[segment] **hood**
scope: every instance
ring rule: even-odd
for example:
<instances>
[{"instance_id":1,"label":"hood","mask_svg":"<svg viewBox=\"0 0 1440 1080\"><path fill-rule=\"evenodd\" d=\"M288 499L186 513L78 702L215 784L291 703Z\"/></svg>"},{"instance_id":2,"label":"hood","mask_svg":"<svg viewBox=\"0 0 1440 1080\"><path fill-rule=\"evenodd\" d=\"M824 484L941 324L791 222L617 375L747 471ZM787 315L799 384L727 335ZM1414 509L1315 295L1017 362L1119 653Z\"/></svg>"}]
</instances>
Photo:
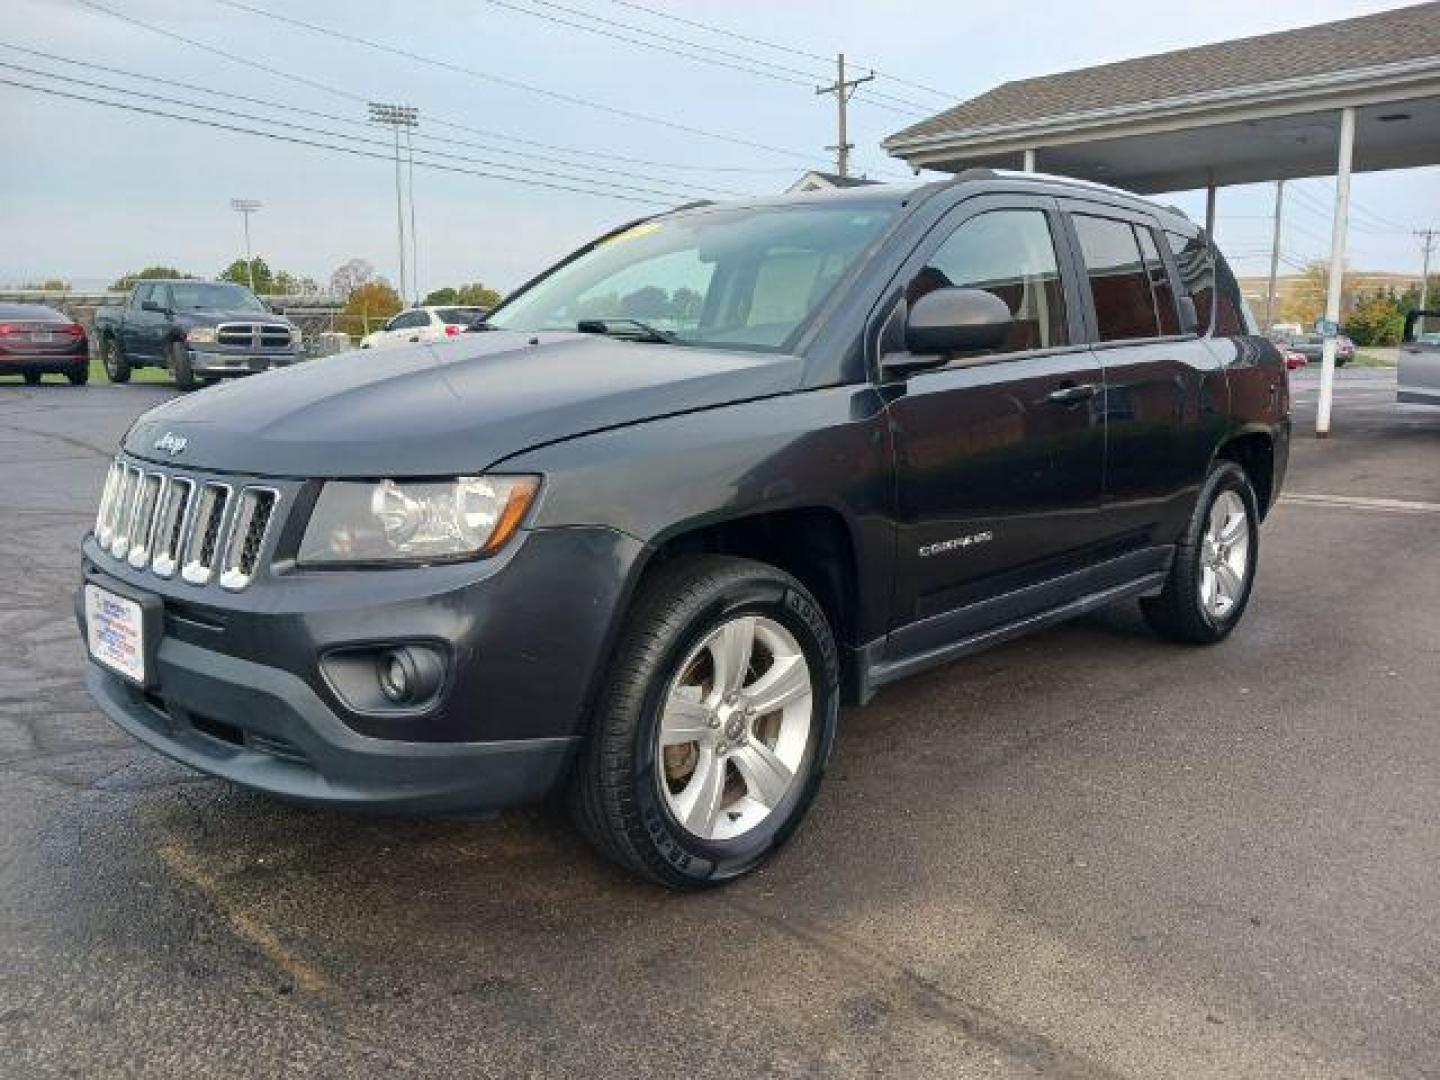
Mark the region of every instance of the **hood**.
<instances>
[{"instance_id":1,"label":"hood","mask_svg":"<svg viewBox=\"0 0 1440 1080\"><path fill-rule=\"evenodd\" d=\"M293 328L294 324L284 316L270 311L211 309L189 309L174 312L175 322L196 326L213 326L228 322L238 322L280 325Z\"/></svg>"},{"instance_id":2,"label":"hood","mask_svg":"<svg viewBox=\"0 0 1440 1080\"><path fill-rule=\"evenodd\" d=\"M189 468L282 477L367 477L470 474L534 446L609 427L793 391L799 387L803 362L795 356L669 346L572 333L527 334L486 330L443 343L343 353L219 385L172 400L142 416L123 441L128 454ZM184 448L172 455L155 449L161 441Z\"/></svg>"}]
</instances>

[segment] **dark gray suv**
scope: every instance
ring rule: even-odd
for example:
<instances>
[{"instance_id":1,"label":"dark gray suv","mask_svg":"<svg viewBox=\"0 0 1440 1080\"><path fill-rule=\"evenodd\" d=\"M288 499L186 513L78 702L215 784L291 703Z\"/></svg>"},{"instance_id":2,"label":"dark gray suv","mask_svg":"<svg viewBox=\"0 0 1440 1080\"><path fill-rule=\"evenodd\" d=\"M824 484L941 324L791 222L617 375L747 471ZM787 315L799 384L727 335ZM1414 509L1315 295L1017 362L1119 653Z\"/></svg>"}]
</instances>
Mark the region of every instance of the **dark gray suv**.
<instances>
[{"instance_id":1,"label":"dark gray suv","mask_svg":"<svg viewBox=\"0 0 1440 1080\"><path fill-rule=\"evenodd\" d=\"M194 768L294 800L421 813L491 808L566 793L581 827L610 859L671 887L714 883L751 869L790 835L817 790L843 700L863 702L890 681L1096 606L1138 597L1157 632L1180 641L1216 643L1237 625L1252 591L1261 518L1276 497L1287 461L1289 397L1281 355L1253 329L1227 266L1179 213L1097 186L979 171L949 183L691 207L628 225L598 239L519 290L472 331L451 342L337 356L168 402L134 424L110 472L95 529L85 538L77 610L93 661L87 685L106 714L141 741Z\"/></svg>"}]
</instances>

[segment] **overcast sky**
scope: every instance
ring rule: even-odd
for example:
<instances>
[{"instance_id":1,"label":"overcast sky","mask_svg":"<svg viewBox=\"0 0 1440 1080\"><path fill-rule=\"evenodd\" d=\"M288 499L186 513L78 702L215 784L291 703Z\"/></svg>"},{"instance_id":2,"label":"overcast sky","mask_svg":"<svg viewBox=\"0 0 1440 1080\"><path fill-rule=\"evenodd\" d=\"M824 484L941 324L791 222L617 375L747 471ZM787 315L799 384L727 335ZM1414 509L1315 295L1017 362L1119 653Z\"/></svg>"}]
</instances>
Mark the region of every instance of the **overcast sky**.
<instances>
[{"instance_id":1,"label":"overcast sky","mask_svg":"<svg viewBox=\"0 0 1440 1080\"><path fill-rule=\"evenodd\" d=\"M276 267L326 280L334 267L353 256L368 259L394 281L397 270L394 176L381 131L276 109L272 102L361 121L367 99L410 103L422 109L422 133L480 145L424 142L454 168L511 174L512 180L416 169L420 290L476 279L508 289L600 229L693 195L781 190L809 165L828 167L834 134L834 100L816 96L807 80L826 73L826 64L660 18L614 0L285 0L243 1L410 51L423 60L396 57L207 0L92 0L145 23L324 86L312 86L236 63L71 0L6 0L0 43L265 101L246 103L0 48L0 62L168 97L208 103L262 119L225 118L160 101L124 98L135 105L347 146L379 158L355 156L0 86L0 285L56 275L91 287L153 262L211 275L243 252L240 223L228 204L237 195L265 203L253 220L255 250ZM884 72L951 94L950 99L892 81L872 84L883 93L936 111L1009 80L1394 7L1382 0L1144 0L981 5L942 0L883 3L876 0L643 0L643 5L826 57L841 49ZM1440 168L1357 176L1358 232L1352 232L1351 266L1418 272L1418 245L1407 229L1440 223ZM777 65L773 79L718 67L520 14L520 6L574 21L555 4ZM1243 274L1264 271L1273 187L1223 189L1218 237ZM1299 262L1327 253L1333 181L1301 180L1283 247ZM850 117L858 170L894 178L904 170L879 149L879 141L915 117L856 100ZM21 71L0 66L0 78L111 100L122 95ZM576 184L572 176L637 201L542 188L535 183ZM1201 220L1204 200L1193 193L1170 199ZM264 119L343 133L341 138L274 126ZM562 96L549 98L496 80L517 80ZM498 151L526 151L564 161L514 158Z\"/></svg>"}]
</instances>

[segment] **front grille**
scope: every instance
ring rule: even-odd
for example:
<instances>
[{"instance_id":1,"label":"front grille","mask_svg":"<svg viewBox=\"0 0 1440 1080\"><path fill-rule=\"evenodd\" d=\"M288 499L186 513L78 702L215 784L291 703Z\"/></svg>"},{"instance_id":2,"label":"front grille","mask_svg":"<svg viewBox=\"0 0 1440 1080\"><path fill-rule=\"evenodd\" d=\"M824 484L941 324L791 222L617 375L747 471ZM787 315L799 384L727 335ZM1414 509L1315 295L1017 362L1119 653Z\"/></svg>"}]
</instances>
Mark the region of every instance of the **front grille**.
<instances>
[{"instance_id":1,"label":"front grille","mask_svg":"<svg viewBox=\"0 0 1440 1080\"><path fill-rule=\"evenodd\" d=\"M243 486L238 492L228 483L154 470L117 460L108 473L95 528L95 541L106 553L136 569L148 569L159 577L169 579L178 572L187 583L201 587L217 580L222 587L239 591L252 582L280 500L279 492L267 487Z\"/></svg>"},{"instance_id":2,"label":"front grille","mask_svg":"<svg viewBox=\"0 0 1440 1080\"><path fill-rule=\"evenodd\" d=\"M216 342L222 346L247 349L275 349L288 348L292 342L291 330L284 325L255 323L224 323L216 328Z\"/></svg>"}]
</instances>

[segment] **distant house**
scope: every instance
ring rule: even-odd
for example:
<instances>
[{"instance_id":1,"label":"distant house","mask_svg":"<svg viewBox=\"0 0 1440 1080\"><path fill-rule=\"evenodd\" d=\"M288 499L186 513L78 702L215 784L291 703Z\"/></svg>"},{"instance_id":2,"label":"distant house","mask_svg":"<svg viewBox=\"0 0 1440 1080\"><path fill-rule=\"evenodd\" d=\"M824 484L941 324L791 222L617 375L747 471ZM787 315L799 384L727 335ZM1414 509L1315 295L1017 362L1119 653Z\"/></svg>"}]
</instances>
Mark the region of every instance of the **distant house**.
<instances>
[{"instance_id":1,"label":"distant house","mask_svg":"<svg viewBox=\"0 0 1440 1080\"><path fill-rule=\"evenodd\" d=\"M877 182L863 177L844 176L822 171L808 171L787 189L787 193L802 193L871 185Z\"/></svg>"}]
</instances>

